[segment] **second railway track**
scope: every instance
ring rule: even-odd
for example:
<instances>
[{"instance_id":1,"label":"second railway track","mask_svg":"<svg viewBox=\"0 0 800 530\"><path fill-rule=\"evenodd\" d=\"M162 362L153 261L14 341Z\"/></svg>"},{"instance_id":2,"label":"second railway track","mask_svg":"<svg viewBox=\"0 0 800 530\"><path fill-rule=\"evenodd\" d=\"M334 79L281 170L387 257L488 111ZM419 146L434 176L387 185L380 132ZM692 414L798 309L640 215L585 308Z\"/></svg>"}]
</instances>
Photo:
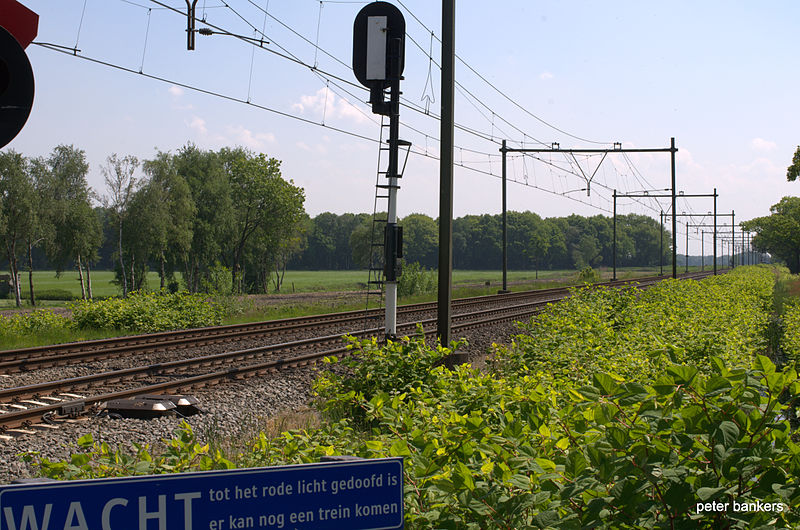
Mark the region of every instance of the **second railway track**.
<instances>
[{"instance_id":1,"label":"second railway track","mask_svg":"<svg viewBox=\"0 0 800 530\"><path fill-rule=\"evenodd\" d=\"M354 311L250 323L172 331L11 350L0 351L0 374L34 370L43 368L150 352L192 348L205 345L284 336L311 329L332 334L337 332L350 333L379 326L382 318L382 309L373 309L366 311ZM482 305L505 304L518 300L558 299L566 295L569 288L559 288L517 292L501 295L491 295L453 300L454 315ZM398 311L398 322L414 321L436 310L436 302L399 306ZM664 278L659 276L604 283L598 285L623 285L634 282L643 284Z\"/></svg>"}]
</instances>

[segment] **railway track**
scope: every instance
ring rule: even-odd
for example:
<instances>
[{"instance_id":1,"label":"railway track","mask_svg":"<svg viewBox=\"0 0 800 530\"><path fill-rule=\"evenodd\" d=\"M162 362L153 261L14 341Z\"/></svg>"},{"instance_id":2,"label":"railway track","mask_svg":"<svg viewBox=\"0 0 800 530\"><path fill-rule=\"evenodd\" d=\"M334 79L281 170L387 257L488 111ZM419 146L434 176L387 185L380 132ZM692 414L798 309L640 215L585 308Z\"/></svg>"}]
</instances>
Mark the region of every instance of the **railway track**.
<instances>
[{"instance_id":1,"label":"railway track","mask_svg":"<svg viewBox=\"0 0 800 530\"><path fill-rule=\"evenodd\" d=\"M326 356L347 354L347 347L342 345L342 332L277 343L138 366L0 390L0 430L5 431L22 428L44 421L60 420L100 408L106 401L146 394L181 393L233 379L241 379L278 371L283 368L313 364ZM251 338L282 336L293 331L326 325L357 326L349 334L359 337L382 336L383 328L377 325L364 329L364 323L378 323L381 315L378 309L370 312L355 312L174 332L0 352L0 374L22 370L37 370L42 368L149 351L173 349L238 339L243 336ZM453 332L463 333L469 330L527 318L544 309L546 305L568 295L568 288L561 288L463 299L454 301ZM437 307L435 303L404 306L400 309L405 321L397 326L400 335L414 334L418 325L422 326L426 336L435 337L436 318L420 318ZM648 277L632 281L644 287L656 283L664 277ZM608 282L606 285L621 286L631 282ZM695 278L707 275L696 273L683 278Z\"/></svg>"},{"instance_id":2,"label":"railway track","mask_svg":"<svg viewBox=\"0 0 800 530\"><path fill-rule=\"evenodd\" d=\"M378 326L383 316L381 308L367 311L355 311L276 320L270 321L173 331L28 348L0 351L0 374L27 371L50 367L147 352L187 348L246 339L258 339L294 333L300 330L338 327L343 327L349 332ZM552 301L567 295L569 288L554 288L541 290L517 292L501 295L491 295L453 300L453 311L457 314L488 303L507 303L516 300L548 299ZM411 321L436 310L436 302L399 306L398 311L398 321ZM598 285L624 285L631 282L642 283L657 281L665 277L659 276L604 283Z\"/></svg>"}]
</instances>

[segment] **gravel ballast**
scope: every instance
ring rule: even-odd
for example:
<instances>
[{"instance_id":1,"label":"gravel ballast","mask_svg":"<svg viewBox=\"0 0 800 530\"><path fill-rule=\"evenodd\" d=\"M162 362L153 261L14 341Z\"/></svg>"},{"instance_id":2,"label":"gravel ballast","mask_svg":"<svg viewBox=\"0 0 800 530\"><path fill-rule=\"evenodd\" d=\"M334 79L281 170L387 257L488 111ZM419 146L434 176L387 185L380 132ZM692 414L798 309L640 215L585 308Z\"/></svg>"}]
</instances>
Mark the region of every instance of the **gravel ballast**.
<instances>
[{"instance_id":1,"label":"gravel ballast","mask_svg":"<svg viewBox=\"0 0 800 530\"><path fill-rule=\"evenodd\" d=\"M311 396L311 384L322 365L308 367L290 368L265 376L225 382L188 393L198 398L203 413L186 418L201 443L223 440L237 440L241 444L254 437L262 427L282 414L299 413L314 416L309 411ZM90 432L96 441L104 441L113 447L129 447L132 442L149 445L154 453L163 446L162 440L172 438L182 419L177 417L144 420L92 417L78 422L61 424L55 429L36 430L36 434L21 434L9 440L0 440L0 483L10 483L13 479L37 476L36 469L21 460L21 454L32 451L51 461L68 460L70 455L78 451L76 439ZM466 335L469 345L463 351L469 355L470 362L481 367L487 351L493 342L506 342L510 336L516 333L516 327L511 323L471 331ZM10 381L4 381L2 386L16 386Z\"/></svg>"}]
</instances>

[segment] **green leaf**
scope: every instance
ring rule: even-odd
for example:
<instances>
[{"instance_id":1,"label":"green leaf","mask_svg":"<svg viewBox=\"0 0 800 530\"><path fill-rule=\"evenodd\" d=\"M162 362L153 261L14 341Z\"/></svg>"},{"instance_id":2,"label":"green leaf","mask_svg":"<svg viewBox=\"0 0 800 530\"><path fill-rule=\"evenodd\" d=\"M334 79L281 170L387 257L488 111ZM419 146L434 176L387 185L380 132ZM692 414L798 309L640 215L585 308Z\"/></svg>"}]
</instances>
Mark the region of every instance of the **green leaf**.
<instances>
[{"instance_id":1,"label":"green leaf","mask_svg":"<svg viewBox=\"0 0 800 530\"><path fill-rule=\"evenodd\" d=\"M625 383L621 385L624 394L618 399L618 403L622 406L628 406L640 403L648 398L650 394L644 386L638 383Z\"/></svg>"},{"instance_id":2,"label":"green leaf","mask_svg":"<svg viewBox=\"0 0 800 530\"><path fill-rule=\"evenodd\" d=\"M712 366L718 374L724 377L729 373L729 371L726 366L724 360L716 356L712 356L710 359Z\"/></svg>"},{"instance_id":3,"label":"green leaf","mask_svg":"<svg viewBox=\"0 0 800 530\"><path fill-rule=\"evenodd\" d=\"M730 380L725 377L714 375L707 380L705 386L705 396L708 397L718 395L732 388Z\"/></svg>"},{"instance_id":4,"label":"green leaf","mask_svg":"<svg viewBox=\"0 0 800 530\"><path fill-rule=\"evenodd\" d=\"M534 460L540 467L544 472L552 471L556 469L556 464L550 460L543 458L535 458Z\"/></svg>"},{"instance_id":5,"label":"green leaf","mask_svg":"<svg viewBox=\"0 0 800 530\"><path fill-rule=\"evenodd\" d=\"M550 510L541 512L535 516L535 523L541 528L545 528L555 526L561 519L558 512L555 510Z\"/></svg>"},{"instance_id":6,"label":"green leaf","mask_svg":"<svg viewBox=\"0 0 800 530\"><path fill-rule=\"evenodd\" d=\"M391 445L390 449L389 454L394 457L401 456L412 456L406 441L402 439L398 439Z\"/></svg>"},{"instance_id":7,"label":"green leaf","mask_svg":"<svg viewBox=\"0 0 800 530\"><path fill-rule=\"evenodd\" d=\"M702 487L697 490L697 497L702 501L707 501L719 497L727 489L724 487L719 487L715 488L707 487Z\"/></svg>"},{"instance_id":8,"label":"green leaf","mask_svg":"<svg viewBox=\"0 0 800 530\"><path fill-rule=\"evenodd\" d=\"M712 434L713 439L724 446L726 449L735 445L739 438L740 433L739 429L735 423L726 420L721 422L714 430Z\"/></svg>"},{"instance_id":9,"label":"green leaf","mask_svg":"<svg viewBox=\"0 0 800 530\"><path fill-rule=\"evenodd\" d=\"M565 471L568 476L575 477L579 476L588 466L586 459L581 451L573 451L568 455L565 467Z\"/></svg>"},{"instance_id":10,"label":"green leaf","mask_svg":"<svg viewBox=\"0 0 800 530\"><path fill-rule=\"evenodd\" d=\"M603 395L610 396L614 394L619 386L619 385L610 375L603 373L595 373L593 376L593 385L600 390Z\"/></svg>"},{"instance_id":11,"label":"green leaf","mask_svg":"<svg viewBox=\"0 0 800 530\"><path fill-rule=\"evenodd\" d=\"M376 452L381 452L383 449L383 442L380 441L368 440L365 443L366 448L371 451Z\"/></svg>"},{"instance_id":12,"label":"green leaf","mask_svg":"<svg viewBox=\"0 0 800 530\"><path fill-rule=\"evenodd\" d=\"M475 491L475 484L471 472L467 466L462 462L458 462L453 474L454 482L457 480L454 479L459 479L457 482L460 482L464 486L471 491Z\"/></svg>"},{"instance_id":13,"label":"green leaf","mask_svg":"<svg viewBox=\"0 0 800 530\"><path fill-rule=\"evenodd\" d=\"M761 355L757 355L753 363L753 369L761 371L768 375L770 374L774 374L776 370L774 363L770 359L765 356Z\"/></svg>"},{"instance_id":14,"label":"green leaf","mask_svg":"<svg viewBox=\"0 0 800 530\"><path fill-rule=\"evenodd\" d=\"M674 376L676 383L682 385L689 385L697 374L698 370L695 366L675 365L671 366L667 367L667 372L673 376Z\"/></svg>"},{"instance_id":15,"label":"green leaf","mask_svg":"<svg viewBox=\"0 0 800 530\"><path fill-rule=\"evenodd\" d=\"M627 430L616 426L608 426L606 429L606 437L610 444L614 447L618 449L626 448L629 444L629 442Z\"/></svg>"},{"instance_id":16,"label":"green leaf","mask_svg":"<svg viewBox=\"0 0 800 530\"><path fill-rule=\"evenodd\" d=\"M580 387L577 391L585 400L592 401L597 401L601 395L601 391L594 387L589 385Z\"/></svg>"},{"instance_id":17,"label":"green leaf","mask_svg":"<svg viewBox=\"0 0 800 530\"><path fill-rule=\"evenodd\" d=\"M71 463L74 465L79 467L87 464L90 460L90 455L82 453L71 454Z\"/></svg>"}]
</instances>

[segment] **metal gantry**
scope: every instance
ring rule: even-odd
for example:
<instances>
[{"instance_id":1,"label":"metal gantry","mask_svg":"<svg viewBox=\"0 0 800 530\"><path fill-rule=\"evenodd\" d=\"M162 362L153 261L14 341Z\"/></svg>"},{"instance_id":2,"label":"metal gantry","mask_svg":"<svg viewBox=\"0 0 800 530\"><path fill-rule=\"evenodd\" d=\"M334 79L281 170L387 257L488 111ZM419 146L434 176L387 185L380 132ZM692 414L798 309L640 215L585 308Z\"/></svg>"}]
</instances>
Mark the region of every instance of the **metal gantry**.
<instances>
[{"instance_id":1,"label":"metal gantry","mask_svg":"<svg viewBox=\"0 0 800 530\"><path fill-rule=\"evenodd\" d=\"M616 197L635 198L672 198L672 211L674 212L675 205L677 197L691 198L700 197L714 197L714 215L716 220L716 199L718 195L715 187L712 194L686 194L682 192L676 194L674 187L669 195L653 193L648 191L622 194L618 194L616 190L613 190L613 200L614 204L613 211L613 255L612 259L613 269L613 274L612 279L616 281ZM673 242L672 247L672 277L677 279L677 223L676 218L680 216L695 216L703 214L676 214L664 213L663 210L660 214L662 227L661 230L663 233L663 219L668 216L672 216L672 238ZM661 241L661 253L663 257L663 235ZM663 274L663 264L661 267L661 274Z\"/></svg>"},{"instance_id":2,"label":"metal gantry","mask_svg":"<svg viewBox=\"0 0 800 530\"><path fill-rule=\"evenodd\" d=\"M546 148L508 148L504 139L500 150L502 157L502 175L503 197L502 213L503 221L502 231L503 235L503 291L507 291L507 250L506 246L507 236L506 198L506 184L507 180L506 167L506 161L507 153L565 153L574 157L574 154L603 154L603 160L610 153L648 153L669 152L671 157L672 211L675 211L676 195L676 177L675 154L678 150L675 146L675 137L670 139L670 147L664 148L622 148L621 143L615 143L613 148L609 149L589 148L590 149L572 148L562 149L557 142ZM675 267L675 222L673 218L673 277L677 277L677 271ZM586 192L590 190L589 186L594 174L588 179L584 173L584 177L587 181ZM616 279L616 269L614 265L614 279ZM612 260L616 261L616 251ZM613 244L616 246L616 237Z\"/></svg>"}]
</instances>

